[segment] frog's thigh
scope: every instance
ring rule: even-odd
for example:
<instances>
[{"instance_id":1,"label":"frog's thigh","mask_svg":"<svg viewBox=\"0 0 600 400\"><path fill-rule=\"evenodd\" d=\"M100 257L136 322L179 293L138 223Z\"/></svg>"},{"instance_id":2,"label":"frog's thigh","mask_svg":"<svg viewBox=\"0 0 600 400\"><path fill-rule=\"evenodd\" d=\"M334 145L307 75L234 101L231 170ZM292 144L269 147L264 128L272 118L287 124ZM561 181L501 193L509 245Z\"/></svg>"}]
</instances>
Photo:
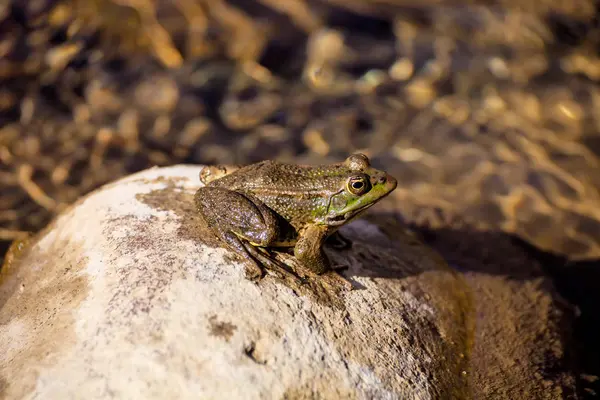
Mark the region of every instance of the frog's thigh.
<instances>
[{"instance_id":1,"label":"frog's thigh","mask_svg":"<svg viewBox=\"0 0 600 400\"><path fill-rule=\"evenodd\" d=\"M198 190L195 199L198 210L216 231L225 232L232 232L239 237L259 246L268 246L278 237L279 229L277 218L273 211L257 198L249 194L216 187L206 187Z\"/></svg>"},{"instance_id":2,"label":"frog's thigh","mask_svg":"<svg viewBox=\"0 0 600 400\"><path fill-rule=\"evenodd\" d=\"M279 220L276 213L255 196L248 193L241 193L235 192L243 198L248 207L245 213L240 219L244 219L244 222L240 226L238 231L233 230L237 235L247 240L255 245L265 247L276 241L280 233L280 229Z\"/></svg>"},{"instance_id":3,"label":"frog's thigh","mask_svg":"<svg viewBox=\"0 0 600 400\"><path fill-rule=\"evenodd\" d=\"M294 248L294 255L301 264L318 274L325 272L330 269L330 263L322 249L322 245L327 235L327 227L325 226L312 225L306 228L298 240Z\"/></svg>"}]
</instances>

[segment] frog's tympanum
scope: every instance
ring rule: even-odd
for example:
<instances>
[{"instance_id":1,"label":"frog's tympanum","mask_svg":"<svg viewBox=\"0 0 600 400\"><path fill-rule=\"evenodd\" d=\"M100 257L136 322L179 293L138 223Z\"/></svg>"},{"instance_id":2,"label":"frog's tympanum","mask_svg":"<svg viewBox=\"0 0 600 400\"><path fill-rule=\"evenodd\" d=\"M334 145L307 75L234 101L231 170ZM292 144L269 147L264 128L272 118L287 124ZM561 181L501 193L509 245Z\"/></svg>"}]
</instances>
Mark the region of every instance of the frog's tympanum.
<instances>
[{"instance_id":1,"label":"frog's tympanum","mask_svg":"<svg viewBox=\"0 0 600 400\"><path fill-rule=\"evenodd\" d=\"M240 256L248 260L248 277L255 278L262 275L262 266L279 270L283 267L271 257L268 248L293 248L294 256L301 266L319 275L330 269L330 263L322 249L323 242L343 225L352 220L394 190L397 185L396 179L384 172L371 167L368 158L362 154L354 154L341 163L317 166L294 165L271 161L265 161L243 167L206 167L201 173L200 179L205 185L196 192L195 201L198 211L215 234Z\"/></svg>"}]
</instances>

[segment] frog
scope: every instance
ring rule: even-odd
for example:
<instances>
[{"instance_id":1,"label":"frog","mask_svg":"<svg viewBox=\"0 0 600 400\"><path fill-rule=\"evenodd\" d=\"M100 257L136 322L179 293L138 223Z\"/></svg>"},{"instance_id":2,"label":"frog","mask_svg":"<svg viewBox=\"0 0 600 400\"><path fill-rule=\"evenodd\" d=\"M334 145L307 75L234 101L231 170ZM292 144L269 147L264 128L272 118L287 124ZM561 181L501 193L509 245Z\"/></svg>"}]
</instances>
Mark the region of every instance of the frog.
<instances>
[{"instance_id":1,"label":"frog","mask_svg":"<svg viewBox=\"0 0 600 400\"><path fill-rule=\"evenodd\" d=\"M319 165L306 165L267 160L244 166L206 166L199 172L202 185L194 195L195 208L214 235L247 264L246 275L248 279L257 279L264 276L265 270L283 270L296 275L295 270L274 259L270 250L288 250L302 270L311 272L317 276L334 269L323 249L324 242L339 235L338 229L356 219L371 207L390 194L397 186L397 179L386 172L372 167L369 159L364 153L354 153L341 162Z\"/></svg>"}]
</instances>

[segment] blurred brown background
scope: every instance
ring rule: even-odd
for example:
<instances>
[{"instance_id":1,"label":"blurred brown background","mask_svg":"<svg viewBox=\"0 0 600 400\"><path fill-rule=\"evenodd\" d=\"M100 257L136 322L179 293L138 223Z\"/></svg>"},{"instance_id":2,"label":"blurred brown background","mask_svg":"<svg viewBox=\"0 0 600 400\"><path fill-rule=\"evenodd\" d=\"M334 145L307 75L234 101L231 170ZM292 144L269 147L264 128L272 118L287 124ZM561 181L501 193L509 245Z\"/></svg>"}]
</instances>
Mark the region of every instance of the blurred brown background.
<instances>
[{"instance_id":1,"label":"blurred brown background","mask_svg":"<svg viewBox=\"0 0 600 400\"><path fill-rule=\"evenodd\" d=\"M310 163L338 161L354 151L362 151L400 180L393 201L397 212L443 250L458 246L441 234L432 239L432 232L454 231L485 232L486 254L468 255L478 262L505 262L506 253L494 249L495 235L508 235L544 262L566 297L591 313L578 329L583 351L582 372L598 374L598 318L593 315L599 301L596 263L600 257L600 41L597 2L585 0L484 1L338 0L5 0L0 5L0 254L4 254L11 240L42 228L54 215L82 195L111 180L151 166L184 163L248 163L267 158ZM453 258L459 264L464 253L458 251Z\"/></svg>"}]
</instances>

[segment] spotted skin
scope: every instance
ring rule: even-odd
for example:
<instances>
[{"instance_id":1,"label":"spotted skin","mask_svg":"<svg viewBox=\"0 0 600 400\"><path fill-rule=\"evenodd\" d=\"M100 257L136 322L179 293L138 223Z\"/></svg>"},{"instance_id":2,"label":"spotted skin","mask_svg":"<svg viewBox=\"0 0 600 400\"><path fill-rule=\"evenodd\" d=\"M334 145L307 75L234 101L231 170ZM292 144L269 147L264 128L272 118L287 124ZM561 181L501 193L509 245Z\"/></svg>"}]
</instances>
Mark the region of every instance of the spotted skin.
<instances>
[{"instance_id":1,"label":"spotted skin","mask_svg":"<svg viewBox=\"0 0 600 400\"><path fill-rule=\"evenodd\" d=\"M205 185L196 192L195 199L197 210L215 234L240 256L253 266L251 276L258 276L256 266L274 267L263 259L268 248L293 248L294 256L301 266L319 274L329 270L331 266L322 248L324 242L342 226L360 215L395 189L397 180L385 172L371 167L368 158L361 154L354 154L341 163L317 166L287 164L274 161L264 161L244 167L228 167L214 166L202 171L200 178Z\"/></svg>"}]
</instances>

